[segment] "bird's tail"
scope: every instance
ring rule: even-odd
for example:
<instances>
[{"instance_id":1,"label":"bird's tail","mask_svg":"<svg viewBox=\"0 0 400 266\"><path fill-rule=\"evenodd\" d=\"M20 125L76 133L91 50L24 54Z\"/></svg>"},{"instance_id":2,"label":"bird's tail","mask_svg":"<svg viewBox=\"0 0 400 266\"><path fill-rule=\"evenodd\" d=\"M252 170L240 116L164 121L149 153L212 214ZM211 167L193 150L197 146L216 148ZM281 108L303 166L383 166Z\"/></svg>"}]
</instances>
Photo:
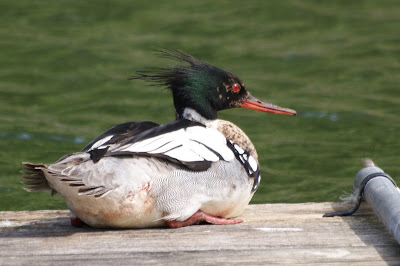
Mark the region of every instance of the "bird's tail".
<instances>
[{"instance_id":1,"label":"bird's tail","mask_svg":"<svg viewBox=\"0 0 400 266\"><path fill-rule=\"evenodd\" d=\"M34 164L27 162L23 162L24 170L22 171L23 175L22 177L26 180L20 183L27 185L24 189L30 192L35 191L48 190L52 190L52 195L56 193L49 185L49 184L46 178L43 170L47 168L48 167L44 164Z\"/></svg>"}]
</instances>

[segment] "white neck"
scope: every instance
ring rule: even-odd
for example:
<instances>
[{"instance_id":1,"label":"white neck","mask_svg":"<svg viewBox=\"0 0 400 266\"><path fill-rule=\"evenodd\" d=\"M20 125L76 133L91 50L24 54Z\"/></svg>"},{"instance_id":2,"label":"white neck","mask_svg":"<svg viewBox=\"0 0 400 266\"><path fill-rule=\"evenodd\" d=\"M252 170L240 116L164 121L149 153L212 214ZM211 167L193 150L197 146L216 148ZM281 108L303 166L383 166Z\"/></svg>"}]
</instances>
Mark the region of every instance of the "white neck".
<instances>
[{"instance_id":1,"label":"white neck","mask_svg":"<svg viewBox=\"0 0 400 266\"><path fill-rule=\"evenodd\" d=\"M205 125L207 127L213 127L213 126L217 121L217 119L213 120L210 120L205 118L198 113L198 112L191 108L185 108L182 115L183 118L189 120L193 121L198 122Z\"/></svg>"}]
</instances>

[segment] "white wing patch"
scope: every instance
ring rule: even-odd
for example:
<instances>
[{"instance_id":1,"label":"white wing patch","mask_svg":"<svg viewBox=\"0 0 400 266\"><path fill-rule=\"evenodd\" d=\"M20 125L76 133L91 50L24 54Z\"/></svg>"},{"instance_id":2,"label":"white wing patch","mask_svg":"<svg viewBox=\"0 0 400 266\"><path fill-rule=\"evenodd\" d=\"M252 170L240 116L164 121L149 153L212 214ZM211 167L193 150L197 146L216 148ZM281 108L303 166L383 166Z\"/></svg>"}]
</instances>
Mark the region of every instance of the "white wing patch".
<instances>
[{"instance_id":1,"label":"white wing patch","mask_svg":"<svg viewBox=\"0 0 400 266\"><path fill-rule=\"evenodd\" d=\"M239 146L235 144L234 143L234 147L238 152L239 154L243 154L245 151Z\"/></svg>"},{"instance_id":2,"label":"white wing patch","mask_svg":"<svg viewBox=\"0 0 400 266\"><path fill-rule=\"evenodd\" d=\"M99 140L92 145L88 151L90 151L96 149L100 147L105 143L111 139L114 135L109 135L111 136L107 136L102 139Z\"/></svg>"},{"instance_id":3,"label":"white wing patch","mask_svg":"<svg viewBox=\"0 0 400 266\"><path fill-rule=\"evenodd\" d=\"M250 155L248 159L249 165L253 171L253 172L257 171L258 167L258 164L255 159L251 156Z\"/></svg>"},{"instance_id":4,"label":"white wing patch","mask_svg":"<svg viewBox=\"0 0 400 266\"><path fill-rule=\"evenodd\" d=\"M221 158L226 161L234 160L235 156L231 149L226 144L226 138L219 132L217 130L200 126L191 126L193 127L184 128L140 141L125 145L117 148L113 151L129 152L136 153L162 154L183 162L196 162L207 161L216 162Z\"/></svg>"}]
</instances>

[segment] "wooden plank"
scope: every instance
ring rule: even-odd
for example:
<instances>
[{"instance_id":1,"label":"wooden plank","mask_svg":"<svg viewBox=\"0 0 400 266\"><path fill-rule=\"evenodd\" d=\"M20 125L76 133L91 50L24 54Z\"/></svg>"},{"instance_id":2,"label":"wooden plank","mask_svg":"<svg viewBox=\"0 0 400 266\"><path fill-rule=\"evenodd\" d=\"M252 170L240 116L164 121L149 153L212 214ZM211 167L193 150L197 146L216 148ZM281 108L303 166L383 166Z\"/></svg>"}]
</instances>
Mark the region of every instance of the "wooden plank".
<instances>
[{"instance_id":1,"label":"wooden plank","mask_svg":"<svg viewBox=\"0 0 400 266\"><path fill-rule=\"evenodd\" d=\"M275 204L249 205L242 217L245 223L229 226L207 225L192 226L176 229L106 230L87 227L75 228L69 225L68 211L40 211L0 212L0 264L38 264L42 265L77 264L218 264L313 264L320 265L328 263L343 265L358 263L365 265L398 265L400 261L400 247L390 234L366 204L352 217L321 218L323 213L344 207L337 203L305 203L303 204Z\"/></svg>"}]
</instances>

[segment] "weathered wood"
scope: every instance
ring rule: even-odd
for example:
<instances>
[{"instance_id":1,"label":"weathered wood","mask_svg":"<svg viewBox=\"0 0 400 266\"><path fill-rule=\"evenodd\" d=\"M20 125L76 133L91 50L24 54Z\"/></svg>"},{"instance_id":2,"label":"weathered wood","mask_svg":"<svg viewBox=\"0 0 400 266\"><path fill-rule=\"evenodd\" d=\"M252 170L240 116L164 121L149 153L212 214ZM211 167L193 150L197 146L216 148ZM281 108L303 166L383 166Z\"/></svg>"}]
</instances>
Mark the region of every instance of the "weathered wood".
<instances>
[{"instance_id":1,"label":"weathered wood","mask_svg":"<svg viewBox=\"0 0 400 266\"><path fill-rule=\"evenodd\" d=\"M306 203L304 204L275 204L249 205L242 217L245 223L229 226L207 225L192 226L176 229L104 230L85 227L76 229L70 225L67 211L40 211L0 212L0 264L31 264L35 265L80 264L228 264L261 264L288 263L309 265L330 263L347 265L357 263L372 265L400 264L400 247L387 230L369 208L363 204L361 209L354 216L344 217L322 218L323 213L344 208L340 203Z\"/></svg>"}]
</instances>

